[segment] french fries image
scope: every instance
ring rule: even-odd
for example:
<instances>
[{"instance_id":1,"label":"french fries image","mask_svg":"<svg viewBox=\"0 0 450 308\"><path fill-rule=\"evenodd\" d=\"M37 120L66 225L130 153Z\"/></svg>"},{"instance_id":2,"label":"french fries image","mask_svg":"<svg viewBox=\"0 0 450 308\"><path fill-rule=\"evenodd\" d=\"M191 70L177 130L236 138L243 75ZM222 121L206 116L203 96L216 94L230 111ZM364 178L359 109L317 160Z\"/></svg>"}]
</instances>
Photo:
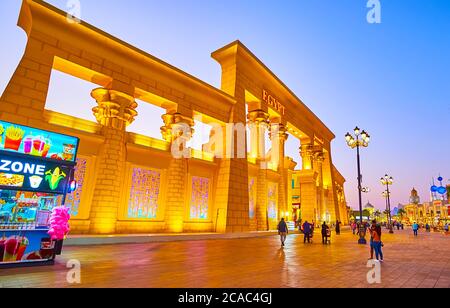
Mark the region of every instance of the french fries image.
<instances>
[{"instance_id":1,"label":"french fries image","mask_svg":"<svg viewBox=\"0 0 450 308\"><path fill-rule=\"evenodd\" d=\"M11 125L6 129L5 134L5 144L4 148L16 151L18 151L22 142L23 136L24 138L25 131L20 128L13 125Z\"/></svg>"},{"instance_id":2,"label":"french fries image","mask_svg":"<svg viewBox=\"0 0 450 308\"><path fill-rule=\"evenodd\" d=\"M23 139L24 135L25 132L21 129L14 126L11 126L6 129L6 137L12 140L19 140Z\"/></svg>"}]
</instances>

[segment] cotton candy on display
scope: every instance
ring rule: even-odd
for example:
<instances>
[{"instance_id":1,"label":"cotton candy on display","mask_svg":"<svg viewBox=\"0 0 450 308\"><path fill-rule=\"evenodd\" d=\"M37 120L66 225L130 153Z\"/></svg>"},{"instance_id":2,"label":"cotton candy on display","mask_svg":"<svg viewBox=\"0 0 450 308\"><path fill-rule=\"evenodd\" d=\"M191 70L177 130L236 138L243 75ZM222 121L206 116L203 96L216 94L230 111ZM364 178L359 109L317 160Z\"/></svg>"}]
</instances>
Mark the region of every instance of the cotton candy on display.
<instances>
[{"instance_id":1,"label":"cotton candy on display","mask_svg":"<svg viewBox=\"0 0 450 308\"><path fill-rule=\"evenodd\" d=\"M70 231L69 221L70 219L69 208L64 206L55 207L52 212L50 219L50 229L47 233L51 236L52 240L63 240Z\"/></svg>"}]
</instances>

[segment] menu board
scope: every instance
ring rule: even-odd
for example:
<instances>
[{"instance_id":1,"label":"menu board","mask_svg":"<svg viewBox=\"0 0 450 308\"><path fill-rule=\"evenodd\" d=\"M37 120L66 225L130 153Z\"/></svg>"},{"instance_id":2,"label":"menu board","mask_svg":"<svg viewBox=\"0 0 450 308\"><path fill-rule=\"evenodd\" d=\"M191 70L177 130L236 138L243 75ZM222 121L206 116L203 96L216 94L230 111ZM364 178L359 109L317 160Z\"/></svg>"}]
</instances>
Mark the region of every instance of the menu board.
<instances>
[{"instance_id":1,"label":"menu board","mask_svg":"<svg viewBox=\"0 0 450 308\"><path fill-rule=\"evenodd\" d=\"M60 162L24 155L12 155L9 153L0 151L0 189L5 189L9 190L13 189L20 190L59 194L64 194L71 177L72 167L65 162Z\"/></svg>"},{"instance_id":2,"label":"menu board","mask_svg":"<svg viewBox=\"0 0 450 308\"><path fill-rule=\"evenodd\" d=\"M2 121L0 121L0 150L16 153L51 159L51 160L75 162L79 143L79 138L55 133L25 126Z\"/></svg>"}]
</instances>

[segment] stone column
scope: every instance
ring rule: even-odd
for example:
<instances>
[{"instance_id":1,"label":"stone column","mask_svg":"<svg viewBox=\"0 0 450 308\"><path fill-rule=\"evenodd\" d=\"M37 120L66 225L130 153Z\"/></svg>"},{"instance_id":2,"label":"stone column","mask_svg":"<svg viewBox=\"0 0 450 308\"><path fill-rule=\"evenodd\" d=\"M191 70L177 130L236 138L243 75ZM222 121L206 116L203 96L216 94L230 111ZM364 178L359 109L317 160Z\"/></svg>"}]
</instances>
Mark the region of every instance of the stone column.
<instances>
[{"instance_id":1,"label":"stone column","mask_svg":"<svg viewBox=\"0 0 450 308\"><path fill-rule=\"evenodd\" d=\"M186 211L186 207L187 203L186 196L188 176L187 167L188 162L186 158L176 158L173 154L168 168L167 197L168 195L165 213L166 232L179 233L183 232L184 218ZM178 113L168 114L162 116L165 125L160 128L164 139L172 144L178 138L184 138L186 142L192 137L194 122L192 118ZM182 130L185 130L189 133L180 135ZM180 148L181 152L184 149Z\"/></svg>"},{"instance_id":2,"label":"stone column","mask_svg":"<svg viewBox=\"0 0 450 308\"><path fill-rule=\"evenodd\" d=\"M248 124L250 128L250 144L251 142L250 151L250 157L258 159L265 163L266 150L265 147L265 134L269 127L269 114L261 110L256 110L248 113Z\"/></svg>"},{"instance_id":3,"label":"stone column","mask_svg":"<svg viewBox=\"0 0 450 308\"><path fill-rule=\"evenodd\" d=\"M267 169L260 168L258 172L257 181L257 194L256 205L256 209L257 231L267 231L269 227L268 224L268 190L267 173Z\"/></svg>"},{"instance_id":4,"label":"stone column","mask_svg":"<svg viewBox=\"0 0 450 308\"><path fill-rule=\"evenodd\" d=\"M248 124L250 128L250 144L251 142L250 151L250 157L256 159L257 164L259 167L257 179L257 190L256 209L257 231L265 231L269 229L268 220L268 193L267 170L267 165L265 149L265 133L268 128L269 114L261 110L256 110L248 113Z\"/></svg>"},{"instance_id":5,"label":"stone column","mask_svg":"<svg viewBox=\"0 0 450 308\"><path fill-rule=\"evenodd\" d=\"M278 187L278 218L288 218L284 216L288 209L287 202L288 198L287 193L287 170L285 167L285 144L288 138L287 130L285 125L280 123L272 123L270 128L271 128L270 135L272 142L272 146L271 159L272 163L278 167L278 172L280 175L280 179Z\"/></svg>"},{"instance_id":6,"label":"stone column","mask_svg":"<svg viewBox=\"0 0 450 308\"><path fill-rule=\"evenodd\" d=\"M318 205L317 207L318 209L316 218L319 222L325 219L325 215L327 212L327 207L325 203L325 192L323 184L323 168L324 156L322 151L317 151L314 155L314 161L313 166L314 171L318 174L317 180L318 198Z\"/></svg>"},{"instance_id":7,"label":"stone column","mask_svg":"<svg viewBox=\"0 0 450 308\"><path fill-rule=\"evenodd\" d=\"M300 192L301 204L302 218L303 222L307 221L311 223L312 221L316 221L317 209L317 188L316 184L317 178L317 173L312 170L302 170L299 172Z\"/></svg>"},{"instance_id":8,"label":"stone column","mask_svg":"<svg viewBox=\"0 0 450 308\"><path fill-rule=\"evenodd\" d=\"M97 176L95 184L90 217L90 233L97 234L111 234L115 233L122 186L124 175L126 155L126 150L125 146L126 142L126 126L132 123L137 115L136 109L137 105L133 97L124 93L117 91L103 88L99 88L92 91L91 95L96 101L98 106L93 108L93 112L99 124L103 126L102 133L105 139L104 143L99 153L98 162Z\"/></svg>"},{"instance_id":9,"label":"stone column","mask_svg":"<svg viewBox=\"0 0 450 308\"><path fill-rule=\"evenodd\" d=\"M339 206L337 200L337 196L334 177L332 169L333 167L331 157L331 150L324 150L323 173L323 182L326 187L328 191L327 197L327 201L325 205L326 208L329 212L331 216L331 221L336 223L336 220L340 219Z\"/></svg>"},{"instance_id":10,"label":"stone column","mask_svg":"<svg viewBox=\"0 0 450 308\"><path fill-rule=\"evenodd\" d=\"M301 145L300 150L300 154L302 158L302 170L313 170L313 156L314 158L313 151L313 145L309 143L306 143L302 142Z\"/></svg>"},{"instance_id":11,"label":"stone column","mask_svg":"<svg viewBox=\"0 0 450 308\"><path fill-rule=\"evenodd\" d=\"M300 195L301 201L302 217L303 221L307 220L309 222L316 221L319 210L318 207L318 197L317 182L318 174L315 169L316 165L314 162L314 146L310 139L301 140L300 154L302 158L302 170L299 177L300 185Z\"/></svg>"}]
</instances>

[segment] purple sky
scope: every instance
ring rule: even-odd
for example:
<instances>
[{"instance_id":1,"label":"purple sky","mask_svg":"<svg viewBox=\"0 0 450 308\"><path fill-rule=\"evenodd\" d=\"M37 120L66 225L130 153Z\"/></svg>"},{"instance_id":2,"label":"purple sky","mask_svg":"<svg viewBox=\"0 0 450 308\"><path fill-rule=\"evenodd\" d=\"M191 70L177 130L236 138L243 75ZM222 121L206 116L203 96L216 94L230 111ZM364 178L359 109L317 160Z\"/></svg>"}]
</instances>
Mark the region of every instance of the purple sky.
<instances>
[{"instance_id":1,"label":"purple sky","mask_svg":"<svg viewBox=\"0 0 450 308\"><path fill-rule=\"evenodd\" d=\"M394 177L395 182L392 188L392 205L407 202L412 186L417 189L423 201L427 201L429 197L428 189L432 179L441 173L447 185L450 175L450 144L449 140L450 98L450 1L446 0L382 0L382 24L368 24L366 0L314 0L271 1L249 0L210 1L202 0L127 0L99 0L93 1L81 0L82 19L158 57L215 86L220 87L220 66L210 58L210 53L232 41L239 39L251 50L301 98L304 102L338 137L333 143L334 163L347 179L346 194L350 206L357 207L356 170L356 153L345 145L344 134L358 125L372 134L372 144L362 152L363 183L372 190L362 197L379 208L385 207L379 178L387 172ZM16 25L20 0L0 1L0 37L7 48L0 48L0 92L4 89L22 54L26 40L24 33ZM95 85L68 79L59 73L54 73L48 100L48 107L93 119L89 109L94 104L88 93ZM141 117L131 129L158 137L161 111L149 107L140 109ZM287 154L298 159L298 144L291 139L287 146ZM50 0L53 4L65 10L67 1Z\"/></svg>"}]
</instances>

